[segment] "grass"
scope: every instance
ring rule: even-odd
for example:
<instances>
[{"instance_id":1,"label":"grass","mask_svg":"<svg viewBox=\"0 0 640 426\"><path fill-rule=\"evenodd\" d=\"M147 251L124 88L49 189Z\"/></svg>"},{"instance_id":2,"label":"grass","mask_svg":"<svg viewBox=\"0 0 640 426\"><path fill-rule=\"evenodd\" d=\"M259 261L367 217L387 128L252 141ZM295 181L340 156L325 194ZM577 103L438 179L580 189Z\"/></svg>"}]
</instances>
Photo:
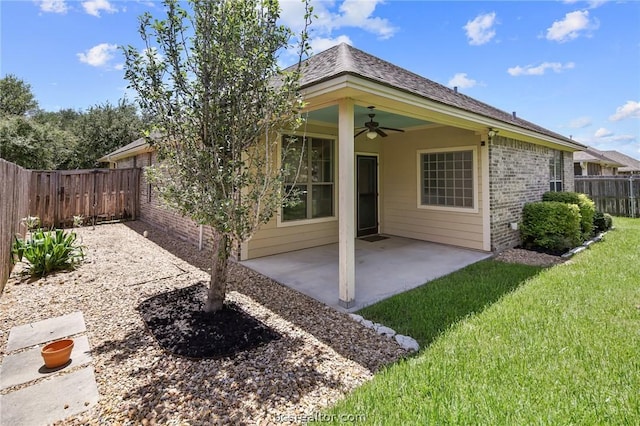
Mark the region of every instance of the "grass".
<instances>
[{"instance_id":1,"label":"grass","mask_svg":"<svg viewBox=\"0 0 640 426\"><path fill-rule=\"evenodd\" d=\"M576 256L570 263L539 271L514 268L489 261L450 275L424 287L368 308L362 313L429 344L417 356L387 368L327 413L337 419L346 414L366 416L365 424L636 424L640 416L640 287L637 282L640 275L640 219L616 219L617 230L610 232L603 242ZM489 297L462 296L465 307L459 308L454 295L473 288L470 278L475 278L484 292L492 281L502 288ZM447 283L456 288L446 292ZM472 302L474 297L480 298L475 306Z\"/></svg>"},{"instance_id":2,"label":"grass","mask_svg":"<svg viewBox=\"0 0 640 426\"><path fill-rule=\"evenodd\" d=\"M457 272L435 280L425 285L390 298L363 309L357 313L368 319L387 325L401 334L409 335L417 340L422 348L427 346L454 323L466 317L482 311L485 307L494 303L504 295L516 289L528 279L540 272L544 268L488 260L473 264Z\"/></svg>"}]
</instances>

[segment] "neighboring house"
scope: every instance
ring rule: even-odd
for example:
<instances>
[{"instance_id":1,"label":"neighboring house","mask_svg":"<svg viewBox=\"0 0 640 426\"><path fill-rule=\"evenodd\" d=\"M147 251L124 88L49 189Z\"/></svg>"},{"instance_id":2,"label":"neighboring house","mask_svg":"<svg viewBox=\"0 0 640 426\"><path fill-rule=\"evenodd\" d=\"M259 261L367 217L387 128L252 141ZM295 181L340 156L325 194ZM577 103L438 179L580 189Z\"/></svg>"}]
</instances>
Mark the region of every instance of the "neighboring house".
<instances>
[{"instance_id":1,"label":"neighboring house","mask_svg":"<svg viewBox=\"0 0 640 426\"><path fill-rule=\"evenodd\" d=\"M573 156L574 166L574 176L613 176L617 174L619 168L626 165L610 158L602 152L590 147L583 151L575 152Z\"/></svg>"},{"instance_id":2,"label":"neighboring house","mask_svg":"<svg viewBox=\"0 0 640 426\"><path fill-rule=\"evenodd\" d=\"M640 162L639 160L614 150L607 151L602 151L603 154L621 164L624 166L618 168L618 174L640 174Z\"/></svg>"},{"instance_id":3,"label":"neighboring house","mask_svg":"<svg viewBox=\"0 0 640 426\"><path fill-rule=\"evenodd\" d=\"M550 190L574 190L573 152L587 148L570 139L460 93L345 44L340 44L308 59L300 86L307 105L305 157L308 173L302 173L296 184L305 196L297 207L283 209L242 246L239 256L241 260L339 242L339 296L341 303L348 307L353 303L355 286L355 237L380 233L464 247L488 252L504 250L520 243L517 227L524 203L540 200L543 193ZM147 184L142 182L140 217L196 242L200 231L195 224L161 207ZM156 160L143 140L138 140L100 159L121 167L145 167ZM378 122L382 132L375 130Z\"/></svg>"}]
</instances>

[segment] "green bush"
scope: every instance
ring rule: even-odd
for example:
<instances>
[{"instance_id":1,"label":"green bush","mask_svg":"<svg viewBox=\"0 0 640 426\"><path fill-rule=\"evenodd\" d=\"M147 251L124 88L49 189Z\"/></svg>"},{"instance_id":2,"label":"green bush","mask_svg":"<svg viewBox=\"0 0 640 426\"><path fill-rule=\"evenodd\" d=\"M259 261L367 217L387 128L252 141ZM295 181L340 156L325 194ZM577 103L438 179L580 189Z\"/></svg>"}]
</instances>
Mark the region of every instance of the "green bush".
<instances>
[{"instance_id":1,"label":"green bush","mask_svg":"<svg viewBox=\"0 0 640 426\"><path fill-rule=\"evenodd\" d=\"M581 218L581 231L583 240L589 239L593 235L594 225L595 205L593 201L585 194L573 192L546 192L543 196L542 201L553 201L571 204L575 204L579 207Z\"/></svg>"},{"instance_id":2,"label":"green bush","mask_svg":"<svg viewBox=\"0 0 640 426\"><path fill-rule=\"evenodd\" d=\"M38 229L31 232L28 237L24 241L16 235L12 251L14 258L20 261L24 258L30 263L27 270L31 275L41 277L49 273L57 270L72 269L80 262L84 259L84 248L77 243L77 235L73 232L67 233L60 229L48 231L42 229Z\"/></svg>"},{"instance_id":3,"label":"green bush","mask_svg":"<svg viewBox=\"0 0 640 426\"><path fill-rule=\"evenodd\" d=\"M581 235L581 216L577 205L554 201L543 201L526 204L523 209L523 218L521 230L522 245L527 248L539 248L556 253L560 253L577 246L582 242Z\"/></svg>"},{"instance_id":4,"label":"green bush","mask_svg":"<svg viewBox=\"0 0 640 426\"><path fill-rule=\"evenodd\" d=\"M612 225L612 218L609 214L597 211L594 216L594 227L596 232L603 232L611 229Z\"/></svg>"}]
</instances>

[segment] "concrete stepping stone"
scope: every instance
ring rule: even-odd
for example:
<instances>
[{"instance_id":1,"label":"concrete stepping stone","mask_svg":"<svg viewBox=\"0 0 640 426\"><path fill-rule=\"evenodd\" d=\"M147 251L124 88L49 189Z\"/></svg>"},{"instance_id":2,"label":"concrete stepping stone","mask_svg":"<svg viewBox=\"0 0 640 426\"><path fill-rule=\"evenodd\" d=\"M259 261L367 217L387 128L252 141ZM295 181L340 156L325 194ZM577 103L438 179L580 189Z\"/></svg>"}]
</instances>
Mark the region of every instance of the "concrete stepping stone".
<instances>
[{"instance_id":1,"label":"concrete stepping stone","mask_svg":"<svg viewBox=\"0 0 640 426\"><path fill-rule=\"evenodd\" d=\"M11 329L8 340L6 350L9 352L33 346L42 343L74 335L86 331L86 328L82 312L78 311L73 313L36 322L15 327Z\"/></svg>"},{"instance_id":2,"label":"concrete stepping stone","mask_svg":"<svg viewBox=\"0 0 640 426\"><path fill-rule=\"evenodd\" d=\"M21 384L30 382L43 377L55 375L56 373L65 372L74 367L90 363L92 359L90 352L89 339L85 336L74 338L74 347L72 351L70 363L58 369L46 369L40 353L41 347L34 348L29 350L13 354L7 355L4 359L0 368L0 390L15 386Z\"/></svg>"},{"instance_id":3,"label":"concrete stepping stone","mask_svg":"<svg viewBox=\"0 0 640 426\"><path fill-rule=\"evenodd\" d=\"M87 367L72 373L54 376L49 379L31 386L0 396L0 426L31 425L44 425L59 421L87 410L98 403L99 396L93 368Z\"/></svg>"}]
</instances>

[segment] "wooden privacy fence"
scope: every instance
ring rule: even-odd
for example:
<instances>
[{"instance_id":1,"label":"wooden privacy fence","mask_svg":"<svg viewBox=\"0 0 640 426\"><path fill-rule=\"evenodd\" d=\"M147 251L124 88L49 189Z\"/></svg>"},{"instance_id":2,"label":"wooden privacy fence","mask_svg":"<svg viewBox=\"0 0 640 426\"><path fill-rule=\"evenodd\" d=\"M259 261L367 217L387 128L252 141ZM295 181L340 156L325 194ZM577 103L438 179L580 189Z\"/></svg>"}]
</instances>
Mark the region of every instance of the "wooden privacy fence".
<instances>
[{"instance_id":1,"label":"wooden privacy fence","mask_svg":"<svg viewBox=\"0 0 640 426\"><path fill-rule=\"evenodd\" d=\"M123 219L135 219L137 215L138 205L140 169L96 169L94 170L48 171L32 171L30 185L30 196L29 215L39 217L43 226L65 226L73 224L74 216L83 216L86 222L98 222Z\"/></svg>"},{"instance_id":2,"label":"wooden privacy fence","mask_svg":"<svg viewBox=\"0 0 640 426\"><path fill-rule=\"evenodd\" d=\"M587 177L575 176L575 191L589 195L595 203L597 210L608 213L615 216L636 217L640 217L640 176L636 175L629 176L597 176Z\"/></svg>"},{"instance_id":3,"label":"wooden privacy fence","mask_svg":"<svg viewBox=\"0 0 640 426\"><path fill-rule=\"evenodd\" d=\"M28 215L29 207L29 187L31 172L5 160L0 159L0 293L1 293L12 269L11 252L13 237L16 233L24 231L20 229L20 222L22 218Z\"/></svg>"}]
</instances>

